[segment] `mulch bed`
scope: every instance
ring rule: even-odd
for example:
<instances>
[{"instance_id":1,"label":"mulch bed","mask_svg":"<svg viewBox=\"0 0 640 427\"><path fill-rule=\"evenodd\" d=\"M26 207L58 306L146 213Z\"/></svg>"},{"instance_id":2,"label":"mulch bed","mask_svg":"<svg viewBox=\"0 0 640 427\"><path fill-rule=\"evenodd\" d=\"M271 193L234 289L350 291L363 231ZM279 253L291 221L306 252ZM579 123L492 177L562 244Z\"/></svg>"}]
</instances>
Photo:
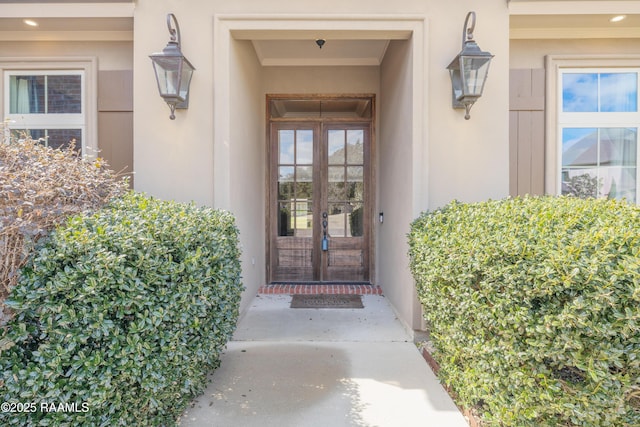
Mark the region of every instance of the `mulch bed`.
<instances>
[{"instance_id":1,"label":"mulch bed","mask_svg":"<svg viewBox=\"0 0 640 427\"><path fill-rule=\"evenodd\" d=\"M468 421L470 427L482 427L482 424L478 415L474 411L473 409L469 409L458 406L458 407ZM439 365L425 346L421 350L421 354L436 376L437 376L440 369ZM455 404L456 396L455 392L447 385L441 382L441 384L452 398Z\"/></svg>"}]
</instances>

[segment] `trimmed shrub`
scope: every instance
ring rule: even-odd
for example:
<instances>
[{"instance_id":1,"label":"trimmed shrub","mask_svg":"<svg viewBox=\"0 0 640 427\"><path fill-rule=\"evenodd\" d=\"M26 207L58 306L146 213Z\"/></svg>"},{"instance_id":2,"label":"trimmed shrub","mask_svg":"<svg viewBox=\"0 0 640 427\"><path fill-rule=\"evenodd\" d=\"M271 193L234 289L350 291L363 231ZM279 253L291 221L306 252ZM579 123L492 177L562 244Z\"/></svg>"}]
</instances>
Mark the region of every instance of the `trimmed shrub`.
<instances>
[{"instance_id":1,"label":"trimmed shrub","mask_svg":"<svg viewBox=\"0 0 640 427\"><path fill-rule=\"evenodd\" d=\"M3 402L34 404L33 411L17 412L19 406L0 414L0 425L69 425L122 426L173 425L191 399L205 389L207 373L219 366L219 356L236 326L241 291L238 232L231 215L221 211L170 202L164 202L131 193L91 216L76 216L54 231L23 270L20 282L13 290L7 303L17 312L2 342L0 365L2 383L0 389ZM75 404L74 411L60 412L48 411L50 405Z\"/></svg>"},{"instance_id":2,"label":"trimmed shrub","mask_svg":"<svg viewBox=\"0 0 640 427\"><path fill-rule=\"evenodd\" d=\"M50 148L26 136L21 139L11 138L7 135L5 141L0 141L0 301L2 301L17 281L19 270L33 250L38 239L44 236L57 225L61 224L69 216L100 208L112 199L126 193L129 185L127 179L121 179L111 170L103 159L86 160L79 156L73 145L57 149ZM0 131L10 130L0 123Z\"/></svg>"},{"instance_id":3,"label":"trimmed shrub","mask_svg":"<svg viewBox=\"0 0 640 427\"><path fill-rule=\"evenodd\" d=\"M453 203L440 210L424 214L413 223L409 237L411 268L430 329L442 380L453 388L463 406L478 409L487 425L514 426L640 426L640 207L613 200L584 200L570 197L513 198L474 204Z\"/></svg>"}]
</instances>

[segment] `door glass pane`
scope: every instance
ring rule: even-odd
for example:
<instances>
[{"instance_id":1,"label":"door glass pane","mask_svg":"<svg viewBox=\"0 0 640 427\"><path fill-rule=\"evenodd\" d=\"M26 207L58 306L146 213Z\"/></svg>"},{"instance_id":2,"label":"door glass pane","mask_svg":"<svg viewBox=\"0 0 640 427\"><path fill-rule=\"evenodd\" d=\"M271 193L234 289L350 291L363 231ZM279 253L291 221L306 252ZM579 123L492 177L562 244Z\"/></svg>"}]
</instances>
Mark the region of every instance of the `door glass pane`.
<instances>
[{"instance_id":1,"label":"door glass pane","mask_svg":"<svg viewBox=\"0 0 640 427\"><path fill-rule=\"evenodd\" d=\"M294 195L294 168L290 166L280 167L279 170L278 193L278 200L289 200L293 199Z\"/></svg>"},{"instance_id":2,"label":"door glass pane","mask_svg":"<svg viewBox=\"0 0 640 427\"><path fill-rule=\"evenodd\" d=\"M296 132L297 139L296 144L296 164L313 164L313 130L300 130Z\"/></svg>"},{"instance_id":3,"label":"door glass pane","mask_svg":"<svg viewBox=\"0 0 640 427\"><path fill-rule=\"evenodd\" d=\"M364 148L363 144L364 136L364 130L347 130L347 163L352 164L362 164L364 157Z\"/></svg>"},{"instance_id":4,"label":"door glass pane","mask_svg":"<svg viewBox=\"0 0 640 427\"><path fill-rule=\"evenodd\" d=\"M347 236L345 228L345 217L346 209L344 203L329 203L328 208L328 230L330 237L345 237Z\"/></svg>"},{"instance_id":5,"label":"door glass pane","mask_svg":"<svg viewBox=\"0 0 640 427\"><path fill-rule=\"evenodd\" d=\"M347 222L347 235L354 237L358 237L363 235L363 217L364 211L362 203L351 203L348 205Z\"/></svg>"},{"instance_id":6,"label":"door glass pane","mask_svg":"<svg viewBox=\"0 0 640 427\"><path fill-rule=\"evenodd\" d=\"M356 167L352 166L347 167L347 177L346 200L351 201L363 201L364 199L363 167L361 166Z\"/></svg>"},{"instance_id":7,"label":"door glass pane","mask_svg":"<svg viewBox=\"0 0 640 427\"><path fill-rule=\"evenodd\" d=\"M296 180L299 182L312 182L313 171L313 167L311 166L297 166L296 169Z\"/></svg>"},{"instance_id":8,"label":"door glass pane","mask_svg":"<svg viewBox=\"0 0 640 427\"><path fill-rule=\"evenodd\" d=\"M328 130L328 164L345 164L345 130Z\"/></svg>"},{"instance_id":9,"label":"door glass pane","mask_svg":"<svg viewBox=\"0 0 640 427\"><path fill-rule=\"evenodd\" d=\"M294 130L281 130L278 132L279 144L279 164L294 164Z\"/></svg>"},{"instance_id":10,"label":"door glass pane","mask_svg":"<svg viewBox=\"0 0 640 427\"><path fill-rule=\"evenodd\" d=\"M328 169L327 197L329 201L343 201L346 199L344 173L344 166L330 166Z\"/></svg>"},{"instance_id":11,"label":"door glass pane","mask_svg":"<svg viewBox=\"0 0 640 427\"><path fill-rule=\"evenodd\" d=\"M299 237L312 237L313 218L312 207L312 203L309 201L298 199L295 204L295 222L293 226L294 230L294 236Z\"/></svg>"},{"instance_id":12,"label":"door glass pane","mask_svg":"<svg viewBox=\"0 0 640 427\"><path fill-rule=\"evenodd\" d=\"M295 196L297 200L311 201L313 193L313 184L312 180L313 166L297 166L296 169L296 194Z\"/></svg>"},{"instance_id":13,"label":"door glass pane","mask_svg":"<svg viewBox=\"0 0 640 427\"><path fill-rule=\"evenodd\" d=\"M292 202L280 202L278 205L279 209L278 210L277 220L278 224L278 236L293 236L293 227L294 223L293 219L291 215L291 210Z\"/></svg>"},{"instance_id":14,"label":"door glass pane","mask_svg":"<svg viewBox=\"0 0 640 427\"><path fill-rule=\"evenodd\" d=\"M294 167L290 166L282 166L280 167L279 168L279 182L293 182L294 180Z\"/></svg>"}]
</instances>

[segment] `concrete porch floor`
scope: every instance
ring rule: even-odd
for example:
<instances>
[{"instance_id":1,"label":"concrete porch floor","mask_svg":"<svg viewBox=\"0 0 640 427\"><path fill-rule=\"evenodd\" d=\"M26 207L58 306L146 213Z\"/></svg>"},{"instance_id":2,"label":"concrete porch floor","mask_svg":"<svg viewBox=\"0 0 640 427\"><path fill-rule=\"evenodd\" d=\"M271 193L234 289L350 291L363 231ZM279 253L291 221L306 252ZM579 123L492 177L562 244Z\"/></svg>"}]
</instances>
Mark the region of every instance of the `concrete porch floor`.
<instances>
[{"instance_id":1,"label":"concrete porch floor","mask_svg":"<svg viewBox=\"0 0 640 427\"><path fill-rule=\"evenodd\" d=\"M206 390L183 414L179 424L184 427L208 427L359 426L402 427L418 426L467 427L468 423L442 387L384 297L377 295L363 295L364 309L290 309L290 295L258 295L242 319L221 360L221 365L210 377L212 381Z\"/></svg>"}]
</instances>

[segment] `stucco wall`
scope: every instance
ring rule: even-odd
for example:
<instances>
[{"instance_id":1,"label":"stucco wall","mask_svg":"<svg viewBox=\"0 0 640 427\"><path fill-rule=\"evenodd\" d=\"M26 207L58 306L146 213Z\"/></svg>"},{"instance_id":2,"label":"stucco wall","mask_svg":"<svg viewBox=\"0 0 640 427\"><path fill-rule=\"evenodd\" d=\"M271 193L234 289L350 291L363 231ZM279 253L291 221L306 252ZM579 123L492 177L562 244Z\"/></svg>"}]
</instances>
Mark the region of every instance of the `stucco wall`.
<instances>
[{"instance_id":1,"label":"stucco wall","mask_svg":"<svg viewBox=\"0 0 640 427\"><path fill-rule=\"evenodd\" d=\"M409 231L409 225L414 217L413 184L413 116L412 112L413 100L413 71L412 42L408 41L395 41L391 43L381 67L381 93L380 102L381 114L378 166L379 195L378 212L384 212L384 223L376 222L379 239L376 255L377 259L379 283L383 288L386 295L399 312L401 320L414 329L419 325L419 313L413 313L415 292L411 275L409 271L406 253L406 236Z\"/></svg>"},{"instance_id":2,"label":"stucco wall","mask_svg":"<svg viewBox=\"0 0 640 427\"><path fill-rule=\"evenodd\" d=\"M510 45L510 68L516 69L541 68L545 67L544 59L546 55L569 54L577 55L586 54L604 54L602 55L635 53L636 54L640 52L640 44L637 39L563 39L561 40L511 40Z\"/></svg>"},{"instance_id":3,"label":"stucco wall","mask_svg":"<svg viewBox=\"0 0 640 427\"><path fill-rule=\"evenodd\" d=\"M265 16L301 16L300 23L325 22L328 29L345 22L345 18L363 22L356 27L366 35L380 30L380 18L395 19L399 26L404 22L419 22L407 41L398 43L387 54L403 56L401 44L413 53L402 58L404 70L395 70L390 62L385 87L402 86L400 94L380 88L379 108L387 117L380 117L380 136L378 191L380 209L385 211L385 224L378 228L376 281L386 282L390 299L406 324L416 328L416 300L408 270L406 235L410 221L423 210L438 207L454 199L469 201L503 197L508 194L508 17L507 3L501 0L484 1L481 8L472 0L444 3L440 0L356 1L329 0L322 2L284 0L228 2L221 0L191 0L188 9L181 0L139 0L136 5L134 37L135 145L136 188L164 198L195 202L230 209L237 217L243 239L243 275L249 288L260 286L264 269L264 187L253 182L264 174L264 93L341 92L378 92L381 71L375 67L258 68L248 42L236 40L219 16L245 17L247 26ZM462 27L467 11L475 9L479 16L475 36L482 48L495 54L485 92L472 111L471 121L464 121L463 112L451 108L451 89L446 67L461 48ZM168 120L169 110L158 96L148 55L162 49L167 39L165 20L167 12L175 12L181 25L182 50L195 66L189 110L177 112L175 121ZM394 81L410 69L411 83ZM395 95L401 110L393 110L390 106ZM253 168L247 174L238 168ZM247 292L243 307L252 293ZM288 23L295 30L295 19Z\"/></svg>"},{"instance_id":4,"label":"stucco wall","mask_svg":"<svg viewBox=\"0 0 640 427\"><path fill-rule=\"evenodd\" d=\"M229 182L232 189L229 198L229 208L236 218L238 227L241 231L240 238L242 250L243 281L246 287L241 309L243 311L256 293L258 287L265 282L265 225L264 221L265 195L265 175L264 108L264 99L261 95L262 87L262 73L253 48L248 41L233 41L231 72L235 77L232 82L230 106L234 123L231 129L229 152Z\"/></svg>"},{"instance_id":5,"label":"stucco wall","mask_svg":"<svg viewBox=\"0 0 640 427\"><path fill-rule=\"evenodd\" d=\"M97 57L99 70L131 70L133 65L133 42L92 42L70 41L48 42L44 41L30 42L20 42L12 41L10 42L0 42L0 55L4 57L42 57L51 58L63 56L82 57Z\"/></svg>"}]
</instances>

